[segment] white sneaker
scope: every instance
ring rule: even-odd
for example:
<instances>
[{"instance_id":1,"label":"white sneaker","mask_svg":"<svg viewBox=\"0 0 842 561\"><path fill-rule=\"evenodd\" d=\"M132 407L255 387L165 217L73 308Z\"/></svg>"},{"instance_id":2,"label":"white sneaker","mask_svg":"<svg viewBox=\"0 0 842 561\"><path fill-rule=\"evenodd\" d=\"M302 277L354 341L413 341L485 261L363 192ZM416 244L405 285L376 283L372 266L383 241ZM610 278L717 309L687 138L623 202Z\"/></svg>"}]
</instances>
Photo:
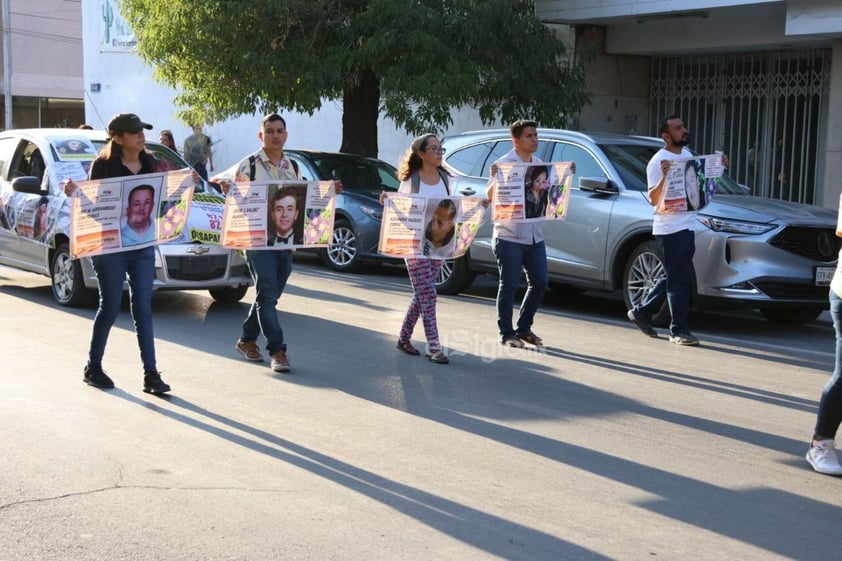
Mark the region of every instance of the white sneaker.
<instances>
[{"instance_id":1,"label":"white sneaker","mask_svg":"<svg viewBox=\"0 0 842 561\"><path fill-rule=\"evenodd\" d=\"M834 441L829 439L818 441L807 451L806 458L816 472L832 475L842 475L842 469L834 447Z\"/></svg>"}]
</instances>

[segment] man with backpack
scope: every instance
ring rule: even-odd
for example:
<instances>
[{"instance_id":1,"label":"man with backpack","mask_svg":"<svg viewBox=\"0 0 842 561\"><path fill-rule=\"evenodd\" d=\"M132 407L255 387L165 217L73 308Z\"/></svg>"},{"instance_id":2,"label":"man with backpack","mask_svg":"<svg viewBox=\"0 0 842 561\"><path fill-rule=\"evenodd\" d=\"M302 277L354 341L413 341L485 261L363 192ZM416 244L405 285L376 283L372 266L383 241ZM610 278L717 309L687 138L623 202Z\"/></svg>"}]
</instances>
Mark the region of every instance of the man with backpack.
<instances>
[{"instance_id":1,"label":"man with backpack","mask_svg":"<svg viewBox=\"0 0 842 561\"><path fill-rule=\"evenodd\" d=\"M257 344L258 335L262 332L267 341L266 348L271 358L271 369L276 372L287 373L290 369L283 333L277 314L276 306L292 270L292 251L279 244L277 249L244 251L256 291L256 297L243 324L241 335L234 348L249 361L264 361L263 356ZM258 136L262 144L261 149L241 160L237 166L234 180L238 182L251 181L280 181L300 179L297 165L285 155L283 149L288 136L285 120L279 114L271 113L263 118ZM221 185L226 196L232 184L228 179L215 180Z\"/></svg>"}]
</instances>

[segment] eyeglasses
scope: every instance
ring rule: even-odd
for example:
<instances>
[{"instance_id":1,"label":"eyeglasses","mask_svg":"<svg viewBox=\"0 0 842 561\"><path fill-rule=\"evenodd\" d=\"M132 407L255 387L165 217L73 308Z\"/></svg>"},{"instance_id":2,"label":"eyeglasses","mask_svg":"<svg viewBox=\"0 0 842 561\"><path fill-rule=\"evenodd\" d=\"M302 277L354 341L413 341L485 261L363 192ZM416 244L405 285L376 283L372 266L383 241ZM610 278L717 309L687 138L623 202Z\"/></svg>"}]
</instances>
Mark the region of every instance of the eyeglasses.
<instances>
[{"instance_id":1,"label":"eyeglasses","mask_svg":"<svg viewBox=\"0 0 842 561\"><path fill-rule=\"evenodd\" d=\"M441 147L429 147L425 149L426 152L430 152L442 155L446 153L446 149Z\"/></svg>"}]
</instances>

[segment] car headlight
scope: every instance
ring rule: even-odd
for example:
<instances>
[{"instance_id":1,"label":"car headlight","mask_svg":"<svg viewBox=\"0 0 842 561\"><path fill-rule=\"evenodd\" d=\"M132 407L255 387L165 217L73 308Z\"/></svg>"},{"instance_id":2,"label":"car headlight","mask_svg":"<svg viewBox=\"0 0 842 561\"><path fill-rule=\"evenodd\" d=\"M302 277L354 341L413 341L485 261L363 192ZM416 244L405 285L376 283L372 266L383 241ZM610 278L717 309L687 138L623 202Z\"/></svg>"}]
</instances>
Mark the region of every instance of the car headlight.
<instances>
[{"instance_id":1,"label":"car headlight","mask_svg":"<svg viewBox=\"0 0 842 561\"><path fill-rule=\"evenodd\" d=\"M777 227L773 224L769 224L741 221L698 215L698 220L708 228L716 232L720 232L749 235L760 235Z\"/></svg>"},{"instance_id":2,"label":"car headlight","mask_svg":"<svg viewBox=\"0 0 842 561\"><path fill-rule=\"evenodd\" d=\"M359 208L362 212L374 220L378 221L382 221L383 213L382 208L378 209L363 205L360 205Z\"/></svg>"}]
</instances>

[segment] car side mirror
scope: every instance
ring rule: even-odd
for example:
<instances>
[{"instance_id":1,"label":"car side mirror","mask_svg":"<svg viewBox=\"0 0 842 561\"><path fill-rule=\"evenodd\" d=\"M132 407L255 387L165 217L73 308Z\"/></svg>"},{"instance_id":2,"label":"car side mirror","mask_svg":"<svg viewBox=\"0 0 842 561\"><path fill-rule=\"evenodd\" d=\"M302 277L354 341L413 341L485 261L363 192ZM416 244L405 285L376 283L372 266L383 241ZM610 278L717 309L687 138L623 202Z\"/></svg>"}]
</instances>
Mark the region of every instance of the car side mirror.
<instances>
[{"instance_id":1,"label":"car side mirror","mask_svg":"<svg viewBox=\"0 0 842 561\"><path fill-rule=\"evenodd\" d=\"M579 177L579 190L602 194L616 194L619 192L615 185L614 186L608 178L600 176L593 176L589 177Z\"/></svg>"},{"instance_id":2,"label":"car side mirror","mask_svg":"<svg viewBox=\"0 0 842 561\"><path fill-rule=\"evenodd\" d=\"M13 191L30 194L45 194L41 187L41 180L33 176L22 176L12 180L12 187Z\"/></svg>"}]
</instances>

